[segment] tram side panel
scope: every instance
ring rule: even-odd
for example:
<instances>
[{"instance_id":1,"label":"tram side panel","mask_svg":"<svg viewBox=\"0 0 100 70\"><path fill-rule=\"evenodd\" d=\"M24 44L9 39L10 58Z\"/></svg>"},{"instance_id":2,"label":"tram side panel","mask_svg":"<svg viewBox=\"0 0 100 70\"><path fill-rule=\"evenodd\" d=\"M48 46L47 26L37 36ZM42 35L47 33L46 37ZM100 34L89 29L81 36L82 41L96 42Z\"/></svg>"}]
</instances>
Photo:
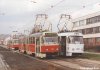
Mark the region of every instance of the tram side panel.
<instances>
[{"instance_id":1,"label":"tram side panel","mask_svg":"<svg viewBox=\"0 0 100 70\"><path fill-rule=\"evenodd\" d=\"M41 47L41 53L46 53L47 56L52 55L58 55L59 49L59 45L44 45L42 46Z\"/></svg>"},{"instance_id":2,"label":"tram side panel","mask_svg":"<svg viewBox=\"0 0 100 70\"><path fill-rule=\"evenodd\" d=\"M34 55L35 55L35 38L34 37L30 37L26 40L28 41L27 44L27 49L26 50L27 54Z\"/></svg>"},{"instance_id":3,"label":"tram side panel","mask_svg":"<svg viewBox=\"0 0 100 70\"><path fill-rule=\"evenodd\" d=\"M31 55L34 55L35 53L35 44L29 44L28 43L26 52Z\"/></svg>"}]
</instances>

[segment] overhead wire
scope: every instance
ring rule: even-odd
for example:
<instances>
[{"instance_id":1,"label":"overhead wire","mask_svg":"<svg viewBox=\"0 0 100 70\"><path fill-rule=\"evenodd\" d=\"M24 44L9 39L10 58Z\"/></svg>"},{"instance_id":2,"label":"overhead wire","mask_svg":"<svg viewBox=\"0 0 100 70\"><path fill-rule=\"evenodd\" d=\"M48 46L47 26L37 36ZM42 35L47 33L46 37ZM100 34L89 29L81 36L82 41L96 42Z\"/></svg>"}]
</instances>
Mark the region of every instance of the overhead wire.
<instances>
[{"instance_id":1,"label":"overhead wire","mask_svg":"<svg viewBox=\"0 0 100 70\"><path fill-rule=\"evenodd\" d=\"M53 5L52 5L47 9L42 13L47 13L48 12L53 8L65 1L66 0L62 0L57 3Z\"/></svg>"}]
</instances>

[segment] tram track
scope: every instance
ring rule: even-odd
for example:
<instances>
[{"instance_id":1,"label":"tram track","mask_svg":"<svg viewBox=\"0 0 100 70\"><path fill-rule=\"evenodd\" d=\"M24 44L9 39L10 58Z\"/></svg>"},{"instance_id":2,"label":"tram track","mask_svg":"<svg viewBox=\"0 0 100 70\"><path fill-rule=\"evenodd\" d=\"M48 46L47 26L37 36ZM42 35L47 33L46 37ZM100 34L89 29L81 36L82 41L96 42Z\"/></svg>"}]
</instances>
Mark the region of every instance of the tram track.
<instances>
[{"instance_id":1,"label":"tram track","mask_svg":"<svg viewBox=\"0 0 100 70\"><path fill-rule=\"evenodd\" d=\"M44 62L49 64L55 66L55 67L63 68L64 70L75 70L74 68L63 65L62 64L56 63L55 62L52 62L52 60L42 59L36 57L33 57L26 54L23 54L24 53L16 52L25 56L35 60L34 59L41 62ZM57 59L54 59L57 60ZM77 70L77 69L76 70Z\"/></svg>"},{"instance_id":2,"label":"tram track","mask_svg":"<svg viewBox=\"0 0 100 70\"><path fill-rule=\"evenodd\" d=\"M24 54L17 52L18 53L23 55L32 59L38 60L38 61L47 63L53 65L57 67L62 67L60 68L71 70L69 69L74 70L80 70L80 68L84 67L72 62L66 61L63 59L56 58L52 59L41 59L27 55L28 54ZM73 60L72 58L71 60Z\"/></svg>"},{"instance_id":3,"label":"tram track","mask_svg":"<svg viewBox=\"0 0 100 70\"><path fill-rule=\"evenodd\" d=\"M0 51L3 51L1 52L0 53L3 57L4 60L2 61L5 62L10 66L11 70L73 70L68 68L65 69L61 67L59 67L55 65L47 63L40 59L38 59L34 57L21 53L20 53L17 51L12 51L12 50L8 52L8 50L2 47L0 47ZM8 67L5 63L4 65Z\"/></svg>"},{"instance_id":4,"label":"tram track","mask_svg":"<svg viewBox=\"0 0 100 70\"><path fill-rule=\"evenodd\" d=\"M74 64L70 62L63 61L63 60L56 59L54 60L44 60L47 62L58 65L65 67L67 67L68 69L68 67L73 69L74 70L78 70L82 67L76 64Z\"/></svg>"},{"instance_id":5,"label":"tram track","mask_svg":"<svg viewBox=\"0 0 100 70\"><path fill-rule=\"evenodd\" d=\"M21 53L17 51L17 53L21 54L32 59L38 60L38 61L47 63L53 65L57 67L60 67L64 69L72 70L81 70L81 68L97 68L99 70L100 68L100 63L97 61L87 60L89 59L76 58L72 57L74 58L66 58L68 57L64 58L58 57L59 58L49 59L41 59L34 57L30 56L26 54ZM15 51L14 50L14 52L15 52ZM68 69L68 68L69 68L70 69Z\"/></svg>"},{"instance_id":6,"label":"tram track","mask_svg":"<svg viewBox=\"0 0 100 70\"><path fill-rule=\"evenodd\" d=\"M100 69L100 62L98 61L86 59L84 59L80 57L74 58L75 57L71 58L64 57L66 58L61 57L57 57L52 59L41 59L27 55L27 54L20 53L19 51L10 51L11 52L20 54L25 56L34 60L34 59L38 61L47 63L54 66L55 67L63 68L65 70L81 70L81 68L98 68L95 70L99 69L98 70ZM9 52L8 51L7 49L6 51L3 52ZM2 52L4 51L1 51Z\"/></svg>"},{"instance_id":7,"label":"tram track","mask_svg":"<svg viewBox=\"0 0 100 70\"><path fill-rule=\"evenodd\" d=\"M76 64L80 66L80 68L94 68L92 67L100 69L100 61L92 60L79 58L58 58L58 59L63 61L73 63L71 64Z\"/></svg>"}]
</instances>

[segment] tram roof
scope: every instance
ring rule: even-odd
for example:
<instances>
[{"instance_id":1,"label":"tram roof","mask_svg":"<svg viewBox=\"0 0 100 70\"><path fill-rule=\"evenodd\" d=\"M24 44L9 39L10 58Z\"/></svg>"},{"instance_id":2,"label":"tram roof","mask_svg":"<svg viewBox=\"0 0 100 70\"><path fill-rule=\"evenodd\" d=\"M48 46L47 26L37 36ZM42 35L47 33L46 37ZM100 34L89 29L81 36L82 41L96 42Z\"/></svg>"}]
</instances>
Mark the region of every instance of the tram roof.
<instances>
[{"instance_id":1,"label":"tram roof","mask_svg":"<svg viewBox=\"0 0 100 70\"><path fill-rule=\"evenodd\" d=\"M39 37L39 36L44 34L45 33L57 33L55 32L38 32L40 33L35 33L30 35L30 37Z\"/></svg>"},{"instance_id":2,"label":"tram roof","mask_svg":"<svg viewBox=\"0 0 100 70\"><path fill-rule=\"evenodd\" d=\"M76 32L68 32L64 33L58 33L58 36L83 36L82 33Z\"/></svg>"}]
</instances>

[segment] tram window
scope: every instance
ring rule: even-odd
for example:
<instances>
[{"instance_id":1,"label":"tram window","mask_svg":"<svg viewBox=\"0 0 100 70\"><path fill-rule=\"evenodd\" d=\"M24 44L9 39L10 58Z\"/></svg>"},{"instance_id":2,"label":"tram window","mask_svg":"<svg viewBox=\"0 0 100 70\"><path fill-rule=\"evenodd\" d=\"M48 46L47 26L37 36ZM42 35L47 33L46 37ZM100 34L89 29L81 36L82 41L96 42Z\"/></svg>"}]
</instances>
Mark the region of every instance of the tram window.
<instances>
[{"instance_id":1,"label":"tram window","mask_svg":"<svg viewBox=\"0 0 100 70\"><path fill-rule=\"evenodd\" d=\"M40 43L40 39L38 37L36 40L36 44L39 45Z\"/></svg>"},{"instance_id":2,"label":"tram window","mask_svg":"<svg viewBox=\"0 0 100 70\"><path fill-rule=\"evenodd\" d=\"M34 37L30 37L29 40L29 44L31 44L35 43L35 38Z\"/></svg>"},{"instance_id":3,"label":"tram window","mask_svg":"<svg viewBox=\"0 0 100 70\"><path fill-rule=\"evenodd\" d=\"M41 43L43 44L44 42L43 36L41 39Z\"/></svg>"},{"instance_id":4,"label":"tram window","mask_svg":"<svg viewBox=\"0 0 100 70\"><path fill-rule=\"evenodd\" d=\"M29 45L31 41L30 37L29 36Z\"/></svg>"},{"instance_id":5,"label":"tram window","mask_svg":"<svg viewBox=\"0 0 100 70\"><path fill-rule=\"evenodd\" d=\"M25 44L27 44L27 40L25 38Z\"/></svg>"},{"instance_id":6,"label":"tram window","mask_svg":"<svg viewBox=\"0 0 100 70\"><path fill-rule=\"evenodd\" d=\"M20 42L18 40L14 40L14 43L17 44Z\"/></svg>"},{"instance_id":7,"label":"tram window","mask_svg":"<svg viewBox=\"0 0 100 70\"><path fill-rule=\"evenodd\" d=\"M45 37L43 38L45 43L58 43L58 37Z\"/></svg>"},{"instance_id":8,"label":"tram window","mask_svg":"<svg viewBox=\"0 0 100 70\"><path fill-rule=\"evenodd\" d=\"M34 41L31 43L35 43L35 38L33 36L32 40Z\"/></svg>"},{"instance_id":9,"label":"tram window","mask_svg":"<svg viewBox=\"0 0 100 70\"><path fill-rule=\"evenodd\" d=\"M40 43L40 41L37 41L38 46Z\"/></svg>"},{"instance_id":10,"label":"tram window","mask_svg":"<svg viewBox=\"0 0 100 70\"><path fill-rule=\"evenodd\" d=\"M69 39L70 39L70 43L73 44L82 44L83 42L83 37L79 36L70 36Z\"/></svg>"},{"instance_id":11,"label":"tram window","mask_svg":"<svg viewBox=\"0 0 100 70\"><path fill-rule=\"evenodd\" d=\"M19 44L21 44L21 40L19 40Z\"/></svg>"},{"instance_id":12,"label":"tram window","mask_svg":"<svg viewBox=\"0 0 100 70\"><path fill-rule=\"evenodd\" d=\"M29 44L29 39L27 37L27 44Z\"/></svg>"},{"instance_id":13,"label":"tram window","mask_svg":"<svg viewBox=\"0 0 100 70\"><path fill-rule=\"evenodd\" d=\"M31 36L29 39L29 44L33 43L32 42Z\"/></svg>"}]
</instances>

